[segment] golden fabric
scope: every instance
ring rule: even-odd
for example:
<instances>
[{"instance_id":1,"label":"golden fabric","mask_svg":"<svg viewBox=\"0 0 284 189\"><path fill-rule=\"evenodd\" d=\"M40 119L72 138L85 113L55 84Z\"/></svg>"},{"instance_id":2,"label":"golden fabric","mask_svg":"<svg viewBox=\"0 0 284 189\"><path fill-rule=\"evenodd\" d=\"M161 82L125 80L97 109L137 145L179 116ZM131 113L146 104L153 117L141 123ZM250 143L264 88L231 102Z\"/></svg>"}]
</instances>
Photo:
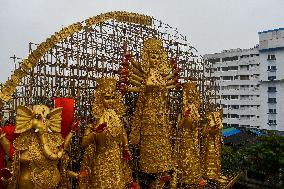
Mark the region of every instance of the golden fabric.
<instances>
[{"instance_id":1,"label":"golden fabric","mask_svg":"<svg viewBox=\"0 0 284 189\"><path fill-rule=\"evenodd\" d=\"M183 127L180 135L180 140L181 140L179 148L178 163L178 169L180 173L181 174L177 177L180 178L180 183L191 184L198 183L201 179L201 173L200 154L199 133L199 123L197 122L192 122L192 128L185 128L183 124Z\"/></svg>"},{"instance_id":2,"label":"golden fabric","mask_svg":"<svg viewBox=\"0 0 284 189\"><path fill-rule=\"evenodd\" d=\"M36 105L31 109L20 105L17 110L16 124L15 133L20 133L20 136L14 141L15 155L12 167L13 171L13 176L12 181L9 185L9 189L55 189L59 184L61 177L58 165L58 163L62 156L63 152L62 146L63 142L60 132L61 114L61 108L50 110L47 106L41 105ZM47 132L49 128L54 132Z\"/></svg>"},{"instance_id":3,"label":"golden fabric","mask_svg":"<svg viewBox=\"0 0 284 189\"><path fill-rule=\"evenodd\" d=\"M180 129L179 133L178 148L179 146L177 158L178 162L178 172L179 172L178 176L180 183L189 185L191 184L195 184L199 183L202 178L201 170L200 155L200 137L199 130L200 124L199 126L200 117L199 113L200 101L200 93L198 92L196 84L193 82L188 82L183 84L183 115L181 119L180 118L179 129ZM189 114L185 116L185 115L188 110Z\"/></svg>"},{"instance_id":4,"label":"golden fabric","mask_svg":"<svg viewBox=\"0 0 284 189\"><path fill-rule=\"evenodd\" d=\"M82 169L90 170L91 175L89 176L88 180L83 181L79 188L106 189L112 189L114 188L119 189L123 189L127 184L131 182L131 176L130 171L127 166L127 163L123 159L122 142L124 138L125 132L122 124L120 120L117 120L118 116L113 114L113 110L106 112L102 115L102 119L108 124L107 129L101 133L96 134L95 139L94 145L89 146L85 153ZM109 124L115 120L116 121L116 125ZM127 169L126 172L129 174L125 174L124 170ZM111 116L115 117L109 117L111 111ZM108 116L108 120L104 119Z\"/></svg>"},{"instance_id":5,"label":"golden fabric","mask_svg":"<svg viewBox=\"0 0 284 189\"><path fill-rule=\"evenodd\" d=\"M169 113L167 105L167 96L168 95L166 74L170 74L171 70L167 54L162 45L162 40L154 38L149 38L144 41L143 48L141 52L141 74L145 81L141 83L138 100L132 120L130 138L130 144L139 144L140 154L140 162L139 160L140 170L146 173L158 173L167 172L173 168L171 141L171 129L169 121Z\"/></svg>"},{"instance_id":6,"label":"golden fabric","mask_svg":"<svg viewBox=\"0 0 284 189\"><path fill-rule=\"evenodd\" d=\"M94 123L89 125L84 134L83 140L87 141L87 147L84 155L84 159L80 170L89 170L89 177L81 179L79 186L82 189L124 189L132 180L131 171L127 163L123 158L123 151L128 149L128 142L125 130L121 120L123 113L124 115L125 108L123 104L120 92L115 89L115 78L100 78L98 81L98 87L95 94L95 99L93 107L94 115L96 119ZM101 132L96 132L97 128L106 123L105 129Z\"/></svg>"},{"instance_id":7,"label":"golden fabric","mask_svg":"<svg viewBox=\"0 0 284 189\"><path fill-rule=\"evenodd\" d=\"M33 133L31 130L20 135L14 142L14 146L16 150L16 155L13 165L13 171L14 173L13 180L19 182L12 183L9 185L9 189L13 189L17 188L22 189L30 188L39 189L52 189L57 187L60 181L60 173L58 167L58 161L54 161L47 158L46 157L43 152L43 148L40 142L40 140L36 133ZM58 151L58 148L63 142L60 135L46 134L48 139L48 144L52 152Z\"/></svg>"},{"instance_id":8,"label":"golden fabric","mask_svg":"<svg viewBox=\"0 0 284 189\"><path fill-rule=\"evenodd\" d=\"M203 139L204 137L203 146L204 170L204 177L207 179L213 179L217 180L217 179L221 178L221 150L222 138L220 129L222 128L222 125L220 112L212 112L206 117L208 118L208 122L203 131Z\"/></svg>"},{"instance_id":9,"label":"golden fabric","mask_svg":"<svg viewBox=\"0 0 284 189\"><path fill-rule=\"evenodd\" d=\"M170 135L171 130L169 122L169 117L167 109L166 92L165 88L157 87L152 88L152 90L144 91L144 93L140 93L139 101L137 104L135 116L132 123L133 127L130 137L130 142L133 144L140 142L139 146L140 150L140 163L139 163L141 171L148 173L158 173L168 171L173 168L172 153ZM140 141L136 141L140 139Z\"/></svg>"}]
</instances>

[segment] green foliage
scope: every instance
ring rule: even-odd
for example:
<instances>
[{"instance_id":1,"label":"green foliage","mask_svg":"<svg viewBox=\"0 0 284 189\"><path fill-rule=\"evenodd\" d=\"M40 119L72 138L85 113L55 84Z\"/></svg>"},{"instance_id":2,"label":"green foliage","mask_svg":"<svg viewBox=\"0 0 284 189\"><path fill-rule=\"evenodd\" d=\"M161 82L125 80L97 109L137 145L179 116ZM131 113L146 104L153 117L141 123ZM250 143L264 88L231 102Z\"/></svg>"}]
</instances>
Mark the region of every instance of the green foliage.
<instances>
[{"instance_id":1,"label":"green foliage","mask_svg":"<svg viewBox=\"0 0 284 189\"><path fill-rule=\"evenodd\" d=\"M271 135L267 136L263 136L259 137L259 142L246 148L241 151L242 157L242 162L243 168L249 169L265 173L272 174L276 174L278 173L280 168L284 168L284 137L276 135Z\"/></svg>"},{"instance_id":2,"label":"green foliage","mask_svg":"<svg viewBox=\"0 0 284 189\"><path fill-rule=\"evenodd\" d=\"M222 151L222 167L223 171L227 173L228 174L233 174L239 172L241 168L240 164L241 156L240 154L229 147L227 146L223 146Z\"/></svg>"},{"instance_id":3,"label":"green foliage","mask_svg":"<svg viewBox=\"0 0 284 189\"><path fill-rule=\"evenodd\" d=\"M265 175L266 182L274 186L279 186L281 180L284 180L284 137L273 134L273 132L269 132L268 135L258 137L258 141L256 143L246 147L243 150L235 151L229 147L224 146L222 150L222 170L228 174L233 174L238 172L241 170L248 170ZM279 172L282 168L282 174L279 174Z\"/></svg>"},{"instance_id":4,"label":"green foliage","mask_svg":"<svg viewBox=\"0 0 284 189\"><path fill-rule=\"evenodd\" d=\"M280 169L284 170L284 137L276 135L271 133L268 135L259 137L259 141L257 143L247 147L239 152L241 158L240 163L242 170L250 170L265 175L267 183L274 185L274 186L278 184L280 180L284 180L283 172L281 178L279 173Z\"/></svg>"}]
</instances>

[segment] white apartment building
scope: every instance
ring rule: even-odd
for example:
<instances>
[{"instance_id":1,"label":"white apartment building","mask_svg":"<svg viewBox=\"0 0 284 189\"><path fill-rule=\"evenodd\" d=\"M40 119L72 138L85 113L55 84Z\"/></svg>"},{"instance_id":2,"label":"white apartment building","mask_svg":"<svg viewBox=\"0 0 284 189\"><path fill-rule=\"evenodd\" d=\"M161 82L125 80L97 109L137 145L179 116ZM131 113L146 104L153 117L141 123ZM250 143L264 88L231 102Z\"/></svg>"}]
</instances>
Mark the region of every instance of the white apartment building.
<instances>
[{"instance_id":1,"label":"white apartment building","mask_svg":"<svg viewBox=\"0 0 284 189\"><path fill-rule=\"evenodd\" d=\"M203 57L213 63L212 69L213 73L212 76L217 78L220 89L217 94L224 109L224 117L223 122L224 126L227 126L255 128L284 131L284 28L277 29L259 32L259 45L250 49L239 49L225 50L220 53L208 54Z\"/></svg>"},{"instance_id":2,"label":"white apartment building","mask_svg":"<svg viewBox=\"0 0 284 189\"><path fill-rule=\"evenodd\" d=\"M261 63L260 66L260 100L261 104L260 109L260 120L262 124L261 126L263 129L284 131L284 28L280 28L278 29L270 30L259 32L259 58Z\"/></svg>"},{"instance_id":3,"label":"white apartment building","mask_svg":"<svg viewBox=\"0 0 284 189\"><path fill-rule=\"evenodd\" d=\"M260 70L259 55L258 48L257 47L250 49L239 49L225 50L220 53L210 54L203 56L211 62L213 62L212 69L213 73L212 74L213 77L217 77L217 82L220 88L217 94L224 109L224 117L223 122L224 126L231 127L229 126L238 127L260 128L261 127L259 111L260 107L260 99L259 82Z\"/></svg>"}]
</instances>

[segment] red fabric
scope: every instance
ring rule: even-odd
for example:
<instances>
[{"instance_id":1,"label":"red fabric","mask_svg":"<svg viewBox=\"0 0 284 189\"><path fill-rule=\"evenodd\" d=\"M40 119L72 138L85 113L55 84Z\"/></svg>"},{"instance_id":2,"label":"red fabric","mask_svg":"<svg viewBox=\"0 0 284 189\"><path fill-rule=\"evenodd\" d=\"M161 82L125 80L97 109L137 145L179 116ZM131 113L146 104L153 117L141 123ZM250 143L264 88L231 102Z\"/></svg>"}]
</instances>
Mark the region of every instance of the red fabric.
<instances>
[{"instance_id":1,"label":"red fabric","mask_svg":"<svg viewBox=\"0 0 284 189\"><path fill-rule=\"evenodd\" d=\"M140 189L139 183L134 181L130 184L130 185L129 189Z\"/></svg>"},{"instance_id":2,"label":"red fabric","mask_svg":"<svg viewBox=\"0 0 284 189\"><path fill-rule=\"evenodd\" d=\"M8 154L11 160L12 158L13 160L14 152L13 142L18 136L19 135L14 133L15 129L15 125L9 124L10 125L6 125L0 129L5 133L6 133L6 138L10 141L10 145L9 154ZM0 155L1 153L0 158L1 160L0 160L2 163L2 152L3 154L3 158L4 158L4 155L5 155L3 147L1 145L0 152L1 150ZM0 168L4 168L1 166L1 162L0 164ZM3 159L3 161L5 160ZM3 163L2 165L4 165Z\"/></svg>"},{"instance_id":3,"label":"red fabric","mask_svg":"<svg viewBox=\"0 0 284 189\"><path fill-rule=\"evenodd\" d=\"M107 124L105 123L100 124L96 129L96 132L99 133L103 132L107 126Z\"/></svg>"},{"instance_id":4,"label":"red fabric","mask_svg":"<svg viewBox=\"0 0 284 189\"><path fill-rule=\"evenodd\" d=\"M6 138L10 141L10 145L9 154L10 159L13 159L14 153L13 141L14 141L17 136L19 135L14 133L15 127L14 125L8 124L10 125L6 125L1 128L2 132L6 133ZM5 154L4 150L1 144L0 147L0 169L1 171L5 166L5 159L4 161ZM3 187L3 184L1 179L0 180L0 189L4 188ZM3 176L2 173L3 175L2 170L0 173L0 178Z\"/></svg>"},{"instance_id":5,"label":"red fabric","mask_svg":"<svg viewBox=\"0 0 284 189\"><path fill-rule=\"evenodd\" d=\"M199 183L199 188L201 189L205 188L207 182L205 182L207 181L202 179Z\"/></svg>"},{"instance_id":6,"label":"red fabric","mask_svg":"<svg viewBox=\"0 0 284 189\"><path fill-rule=\"evenodd\" d=\"M162 176L160 180L161 182L165 183L171 180L171 176L167 175L169 176Z\"/></svg>"},{"instance_id":7,"label":"red fabric","mask_svg":"<svg viewBox=\"0 0 284 189\"><path fill-rule=\"evenodd\" d=\"M72 124L72 129L71 130L76 133L78 132L79 128L79 120L75 120Z\"/></svg>"},{"instance_id":8,"label":"red fabric","mask_svg":"<svg viewBox=\"0 0 284 189\"><path fill-rule=\"evenodd\" d=\"M89 174L88 170L86 169L84 169L80 171L80 176L83 177L87 177Z\"/></svg>"},{"instance_id":9,"label":"red fabric","mask_svg":"<svg viewBox=\"0 0 284 189\"><path fill-rule=\"evenodd\" d=\"M125 55L125 58L128 62L131 58L131 55L132 54L128 53Z\"/></svg>"},{"instance_id":10,"label":"red fabric","mask_svg":"<svg viewBox=\"0 0 284 189\"><path fill-rule=\"evenodd\" d=\"M180 89L181 87L180 83L178 83L180 82L176 83L176 89Z\"/></svg>"},{"instance_id":11,"label":"red fabric","mask_svg":"<svg viewBox=\"0 0 284 189\"><path fill-rule=\"evenodd\" d=\"M191 108L188 108L184 113L184 117L188 117L189 116L191 112Z\"/></svg>"},{"instance_id":12,"label":"red fabric","mask_svg":"<svg viewBox=\"0 0 284 189\"><path fill-rule=\"evenodd\" d=\"M124 150L123 153L123 158L126 162L127 161L131 160L131 155L129 151L128 150Z\"/></svg>"},{"instance_id":13,"label":"red fabric","mask_svg":"<svg viewBox=\"0 0 284 189\"><path fill-rule=\"evenodd\" d=\"M219 124L215 124L213 127L214 129L218 129L219 128Z\"/></svg>"},{"instance_id":14,"label":"red fabric","mask_svg":"<svg viewBox=\"0 0 284 189\"><path fill-rule=\"evenodd\" d=\"M11 171L7 168L3 168L2 170L1 168L1 173L2 177L6 180L10 179L12 176L12 175Z\"/></svg>"},{"instance_id":15,"label":"red fabric","mask_svg":"<svg viewBox=\"0 0 284 189\"><path fill-rule=\"evenodd\" d=\"M55 98L54 101L54 106L55 108L59 107L63 107L62 113L61 130L62 137L64 138L68 135L71 130L71 126L73 122L74 116L74 99L72 98Z\"/></svg>"}]
</instances>

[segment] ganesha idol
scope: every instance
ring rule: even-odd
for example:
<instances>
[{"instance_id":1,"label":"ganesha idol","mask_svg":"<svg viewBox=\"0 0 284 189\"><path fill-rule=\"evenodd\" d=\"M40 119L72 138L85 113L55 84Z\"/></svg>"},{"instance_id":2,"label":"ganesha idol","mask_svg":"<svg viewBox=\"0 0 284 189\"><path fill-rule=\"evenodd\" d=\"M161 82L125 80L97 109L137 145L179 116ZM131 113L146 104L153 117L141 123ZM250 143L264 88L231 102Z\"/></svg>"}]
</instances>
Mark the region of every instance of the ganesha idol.
<instances>
[{"instance_id":1,"label":"ganesha idol","mask_svg":"<svg viewBox=\"0 0 284 189\"><path fill-rule=\"evenodd\" d=\"M53 189L58 187L62 179L59 167L59 162L64 155L64 146L68 146L69 140L64 141L61 135L61 114L62 108L56 108L52 110L44 105L36 105L31 109L24 106L19 106L17 109L16 124L15 133L19 134L19 136L14 142L15 153L12 168L13 175L8 187L10 189Z\"/></svg>"}]
</instances>

